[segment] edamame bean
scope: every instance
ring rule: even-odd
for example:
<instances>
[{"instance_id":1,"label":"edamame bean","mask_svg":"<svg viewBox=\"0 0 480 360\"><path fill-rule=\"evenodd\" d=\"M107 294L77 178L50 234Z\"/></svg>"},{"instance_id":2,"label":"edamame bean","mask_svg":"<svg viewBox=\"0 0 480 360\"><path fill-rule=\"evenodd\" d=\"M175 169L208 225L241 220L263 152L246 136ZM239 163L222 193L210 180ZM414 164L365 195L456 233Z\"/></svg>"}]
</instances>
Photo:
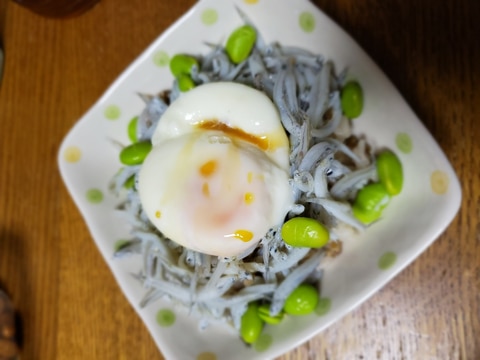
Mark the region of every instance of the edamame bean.
<instances>
[{"instance_id":1,"label":"edamame bean","mask_svg":"<svg viewBox=\"0 0 480 360\"><path fill-rule=\"evenodd\" d=\"M128 136L132 143L138 142L137 131L138 116L134 116L130 121L127 128Z\"/></svg>"},{"instance_id":2,"label":"edamame bean","mask_svg":"<svg viewBox=\"0 0 480 360\"><path fill-rule=\"evenodd\" d=\"M133 174L132 176L128 178L124 184L124 188L129 189L133 188L133 187L135 183L135 177Z\"/></svg>"},{"instance_id":3,"label":"edamame bean","mask_svg":"<svg viewBox=\"0 0 480 360\"><path fill-rule=\"evenodd\" d=\"M251 344L257 340L260 335L263 328L263 322L259 316L258 311L259 304L255 302L253 302L248 305L247 309L241 318L240 334L242 338L246 343Z\"/></svg>"},{"instance_id":4,"label":"edamame bean","mask_svg":"<svg viewBox=\"0 0 480 360\"><path fill-rule=\"evenodd\" d=\"M179 88L181 92L186 92L190 90L195 87L195 83L194 83L192 78L188 75L180 75L177 79Z\"/></svg>"},{"instance_id":5,"label":"edamame bean","mask_svg":"<svg viewBox=\"0 0 480 360\"><path fill-rule=\"evenodd\" d=\"M319 248L327 244L329 240L329 233L325 226L320 223L315 219L303 217L296 217L286 221L282 227L281 234L284 241L288 244L295 247L302 247Z\"/></svg>"},{"instance_id":6,"label":"edamame bean","mask_svg":"<svg viewBox=\"0 0 480 360\"><path fill-rule=\"evenodd\" d=\"M287 298L284 306L284 310L287 314L294 315L305 315L309 314L314 311L317 305L319 298L318 290L312 285L308 284L302 284L292 291L292 292Z\"/></svg>"},{"instance_id":7,"label":"edamame bean","mask_svg":"<svg viewBox=\"0 0 480 360\"><path fill-rule=\"evenodd\" d=\"M258 314L260 318L261 319L266 323L275 325L279 323L283 320L284 314L285 313L281 312L277 315L274 316L270 315L270 305L268 304L262 304L258 309Z\"/></svg>"},{"instance_id":8,"label":"edamame bean","mask_svg":"<svg viewBox=\"0 0 480 360\"><path fill-rule=\"evenodd\" d=\"M368 224L380 218L383 210L388 204L390 200L390 196L382 183L373 183L367 185L359 191L352 208L354 216L363 223Z\"/></svg>"},{"instance_id":9,"label":"edamame bean","mask_svg":"<svg viewBox=\"0 0 480 360\"><path fill-rule=\"evenodd\" d=\"M354 204L352 208L353 215L360 221L365 224L369 224L377 220L381 217L382 213L382 211L365 210L358 206Z\"/></svg>"},{"instance_id":10,"label":"edamame bean","mask_svg":"<svg viewBox=\"0 0 480 360\"><path fill-rule=\"evenodd\" d=\"M138 142L130 145L122 149L120 153L120 160L123 164L128 165L137 165L142 163L150 151L152 147L151 143L148 141L141 141L143 142Z\"/></svg>"},{"instance_id":11,"label":"edamame bean","mask_svg":"<svg viewBox=\"0 0 480 360\"><path fill-rule=\"evenodd\" d=\"M256 41L256 32L253 26L245 25L240 27L233 31L227 40L226 44L225 49L231 61L235 64L239 63L246 59L249 55Z\"/></svg>"},{"instance_id":12,"label":"edamame bean","mask_svg":"<svg viewBox=\"0 0 480 360\"><path fill-rule=\"evenodd\" d=\"M191 74L192 69L194 66L198 66L198 60L193 57L188 55L182 54L177 54L171 59L169 64L171 72L175 77L179 77L181 75L187 75Z\"/></svg>"},{"instance_id":13,"label":"edamame bean","mask_svg":"<svg viewBox=\"0 0 480 360\"><path fill-rule=\"evenodd\" d=\"M357 81L348 81L343 87L341 91L341 105L344 115L351 119L358 117L361 113L363 109L363 91L360 85Z\"/></svg>"},{"instance_id":14,"label":"edamame bean","mask_svg":"<svg viewBox=\"0 0 480 360\"><path fill-rule=\"evenodd\" d=\"M402 165L399 159L396 154L389 150L380 153L377 157L376 162L377 172L379 177L379 181L384 185L387 191L391 195L396 195L400 193L402 189L403 185L403 172Z\"/></svg>"}]
</instances>

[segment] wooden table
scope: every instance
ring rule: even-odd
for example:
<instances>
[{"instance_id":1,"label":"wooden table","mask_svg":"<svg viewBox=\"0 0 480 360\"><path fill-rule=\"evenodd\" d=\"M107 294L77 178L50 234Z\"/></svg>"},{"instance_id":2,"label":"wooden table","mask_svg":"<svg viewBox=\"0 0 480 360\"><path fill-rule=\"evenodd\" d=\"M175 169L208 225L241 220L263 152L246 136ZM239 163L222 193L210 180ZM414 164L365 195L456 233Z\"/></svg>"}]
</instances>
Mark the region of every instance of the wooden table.
<instances>
[{"instance_id":1,"label":"wooden table","mask_svg":"<svg viewBox=\"0 0 480 360\"><path fill-rule=\"evenodd\" d=\"M0 96L0 283L11 296L21 318L22 359L163 359L150 335L121 292L89 234L83 220L61 181L56 162L56 155L63 136L132 60L154 39L193 4L194 0L161 1L155 0L131 1L102 0L100 4L83 16L61 21L42 18L13 3L6 4L7 16L0 16L6 56L5 70ZM480 142L480 20L480 2L464 0L443 2L410 0L396 1L370 0L316 0L316 4L353 35L392 80L451 160L462 184L463 200L460 212L446 232L417 260L370 300L309 342L285 355L281 359L308 359L311 352L319 359L480 359Z\"/></svg>"}]
</instances>

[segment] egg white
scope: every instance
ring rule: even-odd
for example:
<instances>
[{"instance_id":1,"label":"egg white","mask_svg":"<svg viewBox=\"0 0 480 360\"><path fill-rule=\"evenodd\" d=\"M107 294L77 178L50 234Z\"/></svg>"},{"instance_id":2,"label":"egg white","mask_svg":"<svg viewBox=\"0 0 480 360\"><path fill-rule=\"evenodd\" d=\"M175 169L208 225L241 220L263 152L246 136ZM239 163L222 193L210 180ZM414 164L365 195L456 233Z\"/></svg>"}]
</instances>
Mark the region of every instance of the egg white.
<instances>
[{"instance_id":1,"label":"egg white","mask_svg":"<svg viewBox=\"0 0 480 360\"><path fill-rule=\"evenodd\" d=\"M240 129L246 133L266 140L270 146L265 152L277 165L288 171L289 167L289 141L281 122L277 108L269 98L262 92L243 84L228 82L215 82L199 86L183 94L175 101L169 107L162 117L152 137L152 145L154 146L167 139L195 131L202 122L209 121L217 121L235 129Z\"/></svg>"}]
</instances>

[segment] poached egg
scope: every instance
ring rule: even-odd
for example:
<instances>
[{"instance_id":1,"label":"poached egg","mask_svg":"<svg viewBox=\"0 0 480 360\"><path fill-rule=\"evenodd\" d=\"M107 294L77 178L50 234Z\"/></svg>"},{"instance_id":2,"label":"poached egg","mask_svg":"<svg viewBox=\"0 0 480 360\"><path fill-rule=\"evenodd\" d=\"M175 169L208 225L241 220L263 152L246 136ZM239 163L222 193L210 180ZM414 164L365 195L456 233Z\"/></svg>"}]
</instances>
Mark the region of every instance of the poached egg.
<instances>
[{"instance_id":1,"label":"poached egg","mask_svg":"<svg viewBox=\"0 0 480 360\"><path fill-rule=\"evenodd\" d=\"M282 224L293 203L293 195L289 183L289 142L276 108L269 98L261 92L245 85L228 82L220 82L201 85L183 94L169 106L161 118L151 140L153 147L143 164L139 174L138 190L143 207L151 223L168 238L190 249L215 256L235 256L257 245L259 241L273 226Z\"/></svg>"}]
</instances>

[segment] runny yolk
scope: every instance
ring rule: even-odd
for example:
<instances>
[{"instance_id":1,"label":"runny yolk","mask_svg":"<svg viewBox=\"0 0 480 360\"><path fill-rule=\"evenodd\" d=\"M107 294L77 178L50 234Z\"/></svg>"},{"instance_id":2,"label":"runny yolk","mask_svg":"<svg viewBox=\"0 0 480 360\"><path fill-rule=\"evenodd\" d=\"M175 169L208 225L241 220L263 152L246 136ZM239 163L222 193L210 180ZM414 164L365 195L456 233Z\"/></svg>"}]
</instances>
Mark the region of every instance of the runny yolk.
<instances>
[{"instance_id":1,"label":"runny yolk","mask_svg":"<svg viewBox=\"0 0 480 360\"><path fill-rule=\"evenodd\" d=\"M155 217L158 218L162 217L161 216L161 212L160 211L156 211L155 213Z\"/></svg>"},{"instance_id":2,"label":"runny yolk","mask_svg":"<svg viewBox=\"0 0 480 360\"><path fill-rule=\"evenodd\" d=\"M253 179L253 174L252 172L248 172L247 175L247 179L248 183L252 183Z\"/></svg>"},{"instance_id":3,"label":"runny yolk","mask_svg":"<svg viewBox=\"0 0 480 360\"><path fill-rule=\"evenodd\" d=\"M217 162L214 160L209 160L201 166L199 170L201 175L205 177L209 177L210 176L216 171L217 167Z\"/></svg>"},{"instance_id":4,"label":"runny yolk","mask_svg":"<svg viewBox=\"0 0 480 360\"><path fill-rule=\"evenodd\" d=\"M250 241L253 237L253 233L247 230L243 230L242 229L234 231L232 234L226 235L224 236L227 237L233 237L238 239L244 242L246 242Z\"/></svg>"},{"instance_id":5,"label":"runny yolk","mask_svg":"<svg viewBox=\"0 0 480 360\"><path fill-rule=\"evenodd\" d=\"M245 203L248 205L252 204L255 198L254 194L252 193L246 193L244 199Z\"/></svg>"}]
</instances>

